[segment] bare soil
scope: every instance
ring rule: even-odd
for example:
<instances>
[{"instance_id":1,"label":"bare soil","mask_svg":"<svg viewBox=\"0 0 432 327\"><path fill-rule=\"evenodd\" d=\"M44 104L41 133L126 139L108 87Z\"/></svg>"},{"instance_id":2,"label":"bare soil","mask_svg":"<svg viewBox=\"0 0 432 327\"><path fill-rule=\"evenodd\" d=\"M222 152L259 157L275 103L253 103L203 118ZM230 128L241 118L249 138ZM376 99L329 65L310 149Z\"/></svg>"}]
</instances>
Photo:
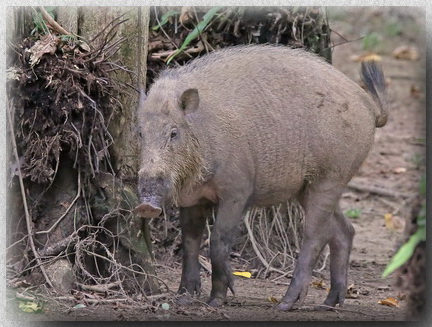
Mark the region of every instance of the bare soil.
<instances>
[{"instance_id":1,"label":"bare soil","mask_svg":"<svg viewBox=\"0 0 432 327\"><path fill-rule=\"evenodd\" d=\"M291 279L285 277L273 282L276 274L267 279L251 279L236 277L236 296L228 295L228 305L218 309L210 308L202 302L198 302L189 307L181 307L174 303L173 295L154 299L152 305L117 303L89 304L84 308L73 308L77 303L47 300L41 314L28 314L17 309L17 302L12 295L8 301L8 311L13 319L37 321L46 320L256 320L260 321L275 320L300 320L313 321L404 320L406 303L400 291L395 286L396 273L385 279L380 277L390 258L404 239L403 232L391 230L385 226L384 214L390 213L409 220L414 193L418 191L420 177L424 170L425 146L425 107L426 78L425 20L424 13L393 9L351 9L330 12L330 27L337 33L332 33L333 44L345 43L334 48L333 57L334 66L359 83L359 62L353 61L351 56L365 54L362 41L346 42L346 40L355 40L369 32L376 32L381 38L373 51L382 57L382 66L388 81L391 113L387 125L376 132L375 145L354 180L362 185L375 186L397 193L407 194L407 198L386 196L349 189L343 196L341 204L343 210L361 209L360 217L351 219L356 231L349 272L349 284L354 284L355 298L347 298L344 306L333 311L318 311L313 308L324 300L330 283L328 267L314 277L313 281L318 282L322 279L325 284L324 288L311 287L303 305L289 312L277 312L272 308L275 304L269 301L269 297L282 298ZM179 262L157 262L157 275L172 291L176 291L180 280L181 270ZM419 60L397 60L391 53L400 45L414 46L418 52ZM205 301L210 292L211 280L209 275L202 271L202 291L201 300ZM377 304L388 297L400 298L399 308ZM161 305L166 302L171 306L168 310L162 309Z\"/></svg>"}]
</instances>

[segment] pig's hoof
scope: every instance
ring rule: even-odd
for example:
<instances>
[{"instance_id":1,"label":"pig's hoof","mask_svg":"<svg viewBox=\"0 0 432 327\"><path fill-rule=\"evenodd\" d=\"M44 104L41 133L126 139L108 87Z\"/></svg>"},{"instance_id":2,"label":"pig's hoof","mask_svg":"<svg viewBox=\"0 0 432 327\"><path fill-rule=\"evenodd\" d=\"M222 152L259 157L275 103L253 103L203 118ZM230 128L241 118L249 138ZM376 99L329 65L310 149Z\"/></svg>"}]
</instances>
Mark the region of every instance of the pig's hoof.
<instances>
[{"instance_id":1,"label":"pig's hoof","mask_svg":"<svg viewBox=\"0 0 432 327\"><path fill-rule=\"evenodd\" d=\"M177 300L176 298L176 303L180 305L185 306L189 305L193 302L193 298L192 297L189 293L185 293L181 295L178 295Z\"/></svg>"},{"instance_id":2,"label":"pig's hoof","mask_svg":"<svg viewBox=\"0 0 432 327\"><path fill-rule=\"evenodd\" d=\"M291 303L282 302L280 303L276 306L276 310L279 311L287 311L291 310L294 305L295 304Z\"/></svg>"},{"instance_id":3,"label":"pig's hoof","mask_svg":"<svg viewBox=\"0 0 432 327\"><path fill-rule=\"evenodd\" d=\"M215 298L211 299L207 302L209 306L217 308L215 307L221 307L223 305L224 301L222 299L218 298Z\"/></svg>"}]
</instances>

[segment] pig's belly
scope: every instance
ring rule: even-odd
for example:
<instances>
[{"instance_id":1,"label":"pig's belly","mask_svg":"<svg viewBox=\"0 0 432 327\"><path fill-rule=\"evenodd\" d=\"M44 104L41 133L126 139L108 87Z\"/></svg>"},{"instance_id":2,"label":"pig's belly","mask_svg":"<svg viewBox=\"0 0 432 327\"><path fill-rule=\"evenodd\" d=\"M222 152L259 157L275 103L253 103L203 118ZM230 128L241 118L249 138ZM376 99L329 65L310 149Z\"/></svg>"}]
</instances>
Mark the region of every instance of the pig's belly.
<instances>
[{"instance_id":1,"label":"pig's belly","mask_svg":"<svg viewBox=\"0 0 432 327\"><path fill-rule=\"evenodd\" d=\"M294 198L298 195L304 184L304 180L299 176L298 176L288 180L280 179L271 183L268 182L260 184L256 184L255 189L251 197L251 204L255 206L268 206L278 204L287 200Z\"/></svg>"}]
</instances>

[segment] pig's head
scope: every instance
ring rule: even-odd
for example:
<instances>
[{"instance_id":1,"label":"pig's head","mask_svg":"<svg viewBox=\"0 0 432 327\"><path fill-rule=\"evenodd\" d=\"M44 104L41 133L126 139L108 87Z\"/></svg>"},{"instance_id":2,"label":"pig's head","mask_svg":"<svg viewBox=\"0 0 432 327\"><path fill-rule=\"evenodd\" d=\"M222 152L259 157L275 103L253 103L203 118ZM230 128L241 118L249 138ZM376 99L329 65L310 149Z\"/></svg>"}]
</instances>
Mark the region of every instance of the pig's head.
<instances>
[{"instance_id":1,"label":"pig's head","mask_svg":"<svg viewBox=\"0 0 432 327\"><path fill-rule=\"evenodd\" d=\"M192 131L189 122L191 115L199 108L199 95L197 89L187 89L177 93L173 88L164 87L150 90L147 98L143 93L141 96L138 113L140 134L141 152L140 169L138 175L138 189L140 204L134 209L134 213L144 218L151 218L159 216L164 204L176 204L180 193L193 185L201 179L204 166L199 142Z\"/></svg>"}]
</instances>

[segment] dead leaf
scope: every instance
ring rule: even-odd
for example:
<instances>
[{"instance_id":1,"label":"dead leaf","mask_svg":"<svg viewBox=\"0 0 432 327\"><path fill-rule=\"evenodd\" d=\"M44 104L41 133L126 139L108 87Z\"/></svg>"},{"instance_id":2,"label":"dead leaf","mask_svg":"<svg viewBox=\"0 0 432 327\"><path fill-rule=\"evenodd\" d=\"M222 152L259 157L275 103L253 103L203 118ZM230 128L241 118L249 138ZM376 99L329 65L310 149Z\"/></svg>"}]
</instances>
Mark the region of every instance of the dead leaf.
<instances>
[{"instance_id":1,"label":"dead leaf","mask_svg":"<svg viewBox=\"0 0 432 327\"><path fill-rule=\"evenodd\" d=\"M57 49L57 45L59 41L57 37L52 34L48 34L44 36L33 45L30 49L26 50L26 51L30 53L30 57L29 61L31 66L32 67L40 62L41 57L45 54L50 53L48 54L53 54L55 53Z\"/></svg>"},{"instance_id":2,"label":"dead leaf","mask_svg":"<svg viewBox=\"0 0 432 327\"><path fill-rule=\"evenodd\" d=\"M276 303L280 303L280 301L275 298L276 297L271 296L267 298L269 302Z\"/></svg>"},{"instance_id":3,"label":"dead leaf","mask_svg":"<svg viewBox=\"0 0 432 327\"><path fill-rule=\"evenodd\" d=\"M354 284L352 284L348 286L347 291L346 298L354 299L358 298L360 293L358 289L356 288Z\"/></svg>"},{"instance_id":4,"label":"dead leaf","mask_svg":"<svg viewBox=\"0 0 432 327\"><path fill-rule=\"evenodd\" d=\"M413 46L412 46L403 45L398 47L393 51L393 55L396 59L403 60L407 60L414 61L420 58L419 57L419 56L417 48Z\"/></svg>"},{"instance_id":5,"label":"dead leaf","mask_svg":"<svg viewBox=\"0 0 432 327\"><path fill-rule=\"evenodd\" d=\"M410 92L410 96L414 98L420 98L422 96L422 92L421 92L419 87L414 85L411 85Z\"/></svg>"},{"instance_id":6,"label":"dead leaf","mask_svg":"<svg viewBox=\"0 0 432 327\"><path fill-rule=\"evenodd\" d=\"M315 281L311 282L311 286L318 289L326 289L326 287L325 283L322 279L318 281Z\"/></svg>"},{"instance_id":7,"label":"dead leaf","mask_svg":"<svg viewBox=\"0 0 432 327\"><path fill-rule=\"evenodd\" d=\"M180 24L184 25L190 22L193 17L193 7L189 6L184 6L182 7L181 8L181 12L179 18L179 20Z\"/></svg>"},{"instance_id":8,"label":"dead leaf","mask_svg":"<svg viewBox=\"0 0 432 327\"><path fill-rule=\"evenodd\" d=\"M399 307L399 302L396 298L390 297L387 298L383 300L379 300L378 303L379 304L380 304L392 307Z\"/></svg>"},{"instance_id":9,"label":"dead leaf","mask_svg":"<svg viewBox=\"0 0 432 327\"><path fill-rule=\"evenodd\" d=\"M403 167L397 167L393 169L393 173L397 174L401 174L406 172L407 170L407 168Z\"/></svg>"},{"instance_id":10,"label":"dead leaf","mask_svg":"<svg viewBox=\"0 0 432 327\"><path fill-rule=\"evenodd\" d=\"M404 231L406 223L405 219L401 217L392 215L391 213L386 213L388 214L384 214L384 217L385 225L389 230L401 233Z\"/></svg>"}]
</instances>

